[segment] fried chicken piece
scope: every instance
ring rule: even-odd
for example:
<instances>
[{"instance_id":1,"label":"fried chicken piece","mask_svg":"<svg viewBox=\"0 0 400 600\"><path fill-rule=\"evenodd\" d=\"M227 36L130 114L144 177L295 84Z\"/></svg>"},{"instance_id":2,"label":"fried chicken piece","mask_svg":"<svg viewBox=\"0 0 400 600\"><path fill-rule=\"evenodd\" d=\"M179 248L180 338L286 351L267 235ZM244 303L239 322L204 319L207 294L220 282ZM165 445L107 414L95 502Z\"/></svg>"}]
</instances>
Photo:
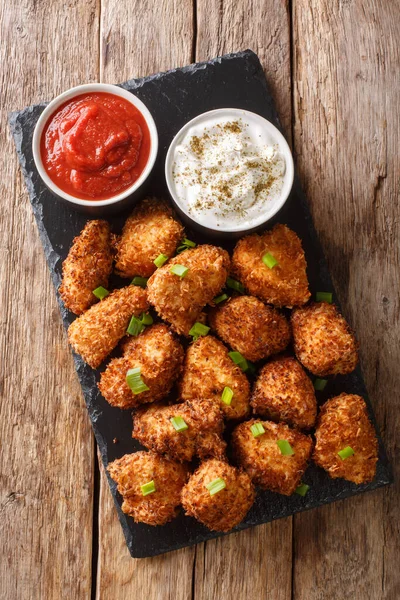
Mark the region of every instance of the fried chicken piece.
<instances>
[{"instance_id":1,"label":"fried chicken piece","mask_svg":"<svg viewBox=\"0 0 400 600\"><path fill-rule=\"evenodd\" d=\"M224 458L226 444L222 438L223 426L223 416L220 408L212 399L194 399L183 403L170 406L156 405L139 409L134 415L133 419L134 425L132 437L138 440L141 444L150 449L161 454L167 454L170 458L181 461L190 461L196 455L203 459L209 457ZM170 420L175 417L181 417L187 425L187 429L182 431L176 431Z\"/></svg>"},{"instance_id":2,"label":"fried chicken piece","mask_svg":"<svg viewBox=\"0 0 400 600\"><path fill-rule=\"evenodd\" d=\"M335 306L325 302L313 303L308 306L294 310L291 316L291 321L294 340L294 350L299 361L310 371L315 375L320 376L343 374L348 374L354 370L358 361L358 347L354 335L346 321Z\"/></svg>"},{"instance_id":3,"label":"fried chicken piece","mask_svg":"<svg viewBox=\"0 0 400 600\"><path fill-rule=\"evenodd\" d=\"M93 368L97 368L114 348L125 334L132 316L138 316L149 308L146 292L141 288L134 286L128 286L113 292L103 300L94 305L70 325L68 331L69 342L76 353L80 354L84 361Z\"/></svg>"},{"instance_id":4,"label":"fried chicken piece","mask_svg":"<svg viewBox=\"0 0 400 600\"><path fill-rule=\"evenodd\" d=\"M201 245L195 248L186 250L172 259L164 266L158 269L150 278L147 286L148 296L150 301L156 309L162 319L168 321L176 332L187 336L191 328L199 317L204 306L214 298L224 286L229 270L230 261L228 253L223 249L209 245ZM182 265L189 270L183 278L171 272L172 265Z\"/></svg>"},{"instance_id":5,"label":"fried chicken piece","mask_svg":"<svg viewBox=\"0 0 400 600\"><path fill-rule=\"evenodd\" d=\"M247 377L239 367L229 357L227 348L218 340L214 336L201 337L188 348L184 363L183 375L178 383L180 393L182 400L190 400L198 398L212 398L221 408L226 419L240 419L245 417L249 411L250 386ZM233 397L230 406L221 401L222 394L225 387L229 387L233 392Z\"/></svg>"},{"instance_id":6,"label":"fried chicken piece","mask_svg":"<svg viewBox=\"0 0 400 600\"><path fill-rule=\"evenodd\" d=\"M267 363L260 371L252 392L251 403L254 413L274 421L283 421L299 428L309 429L314 426L317 413L317 403L313 384L297 360L293 357L278 357Z\"/></svg>"},{"instance_id":7,"label":"fried chicken piece","mask_svg":"<svg viewBox=\"0 0 400 600\"><path fill-rule=\"evenodd\" d=\"M263 488L288 496L294 493L306 468L312 451L313 443L310 437L290 428L286 424L252 419L239 425L232 434L232 447L238 464L245 469L255 484ZM281 440L286 440L294 451L293 455L283 455L277 443ZM255 438L250 428L256 423L260 423L266 432Z\"/></svg>"},{"instance_id":8,"label":"fried chicken piece","mask_svg":"<svg viewBox=\"0 0 400 600\"><path fill-rule=\"evenodd\" d=\"M230 465L226 462L215 459L209 459L201 464L184 487L182 491L182 505L186 514L195 518L211 530L226 532L231 530L243 520L253 504L255 497L255 491L249 476L244 472ZM207 485L218 479L222 479L226 487L212 496Z\"/></svg>"},{"instance_id":9,"label":"fried chicken piece","mask_svg":"<svg viewBox=\"0 0 400 600\"><path fill-rule=\"evenodd\" d=\"M278 224L271 230L265 232L261 235L253 234L243 238L237 243L233 253L232 262L232 268L233 272L250 293L269 303L279 307L291 307L305 304L310 297L306 272L306 262L300 239L296 234L285 225ZM262 258L268 252L279 262L271 269L263 263Z\"/></svg>"},{"instance_id":10,"label":"fried chicken piece","mask_svg":"<svg viewBox=\"0 0 400 600\"><path fill-rule=\"evenodd\" d=\"M108 471L111 477L117 484L118 492L123 496L122 511L132 517L137 522L141 522L153 526L165 524L177 516L180 503L181 490L188 478L188 469L186 465L168 459L152 452L141 451L131 454L127 454L108 465ZM154 492L144 496L140 486L153 481L156 488Z\"/></svg>"},{"instance_id":11,"label":"fried chicken piece","mask_svg":"<svg viewBox=\"0 0 400 600\"><path fill-rule=\"evenodd\" d=\"M376 472L376 465L378 458L378 444L374 428L369 419L366 405L364 399L357 395L343 393L327 401L321 409L315 434L316 442L313 457L315 463L327 471L331 478L343 478L357 484L367 483L374 479ZM353 450L354 454L342 460L338 453L348 447Z\"/></svg>"},{"instance_id":12,"label":"fried chicken piece","mask_svg":"<svg viewBox=\"0 0 400 600\"><path fill-rule=\"evenodd\" d=\"M122 234L115 244L116 252L116 258L115 271L122 277L131 278L135 276L149 277L156 269L154 261L161 253L171 258L175 253L178 244L184 234L184 228L174 217L173 212L164 200L153 198L145 198L135 208L127 220L123 228Z\"/></svg>"},{"instance_id":13,"label":"fried chicken piece","mask_svg":"<svg viewBox=\"0 0 400 600\"><path fill-rule=\"evenodd\" d=\"M123 409L131 409L143 404L160 400L168 395L175 381L181 372L184 356L183 348L166 324L156 324L147 328L137 337L130 337L123 345L124 355L120 358L112 359L101 376L99 384L99 389L106 400L113 406ZM141 379L150 389L135 395L129 387L126 381L128 369L140 368Z\"/></svg>"},{"instance_id":14,"label":"fried chicken piece","mask_svg":"<svg viewBox=\"0 0 400 600\"><path fill-rule=\"evenodd\" d=\"M219 335L230 347L239 352L248 360L253 361L264 359L285 349L289 343L291 336L290 326L286 318L274 308L267 306L255 297L247 296L239 296L231 299L210 313L210 323Z\"/></svg>"},{"instance_id":15,"label":"fried chicken piece","mask_svg":"<svg viewBox=\"0 0 400 600\"><path fill-rule=\"evenodd\" d=\"M66 308L75 314L79 316L98 300L92 291L101 286L107 289L109 276L111 272L113 258L111 250L109 224L103 220L92 220L87 222L84 228L78 236L74 238L72 245L62 267L62 281L59 292Z\"/></svg>"}]
</instances>

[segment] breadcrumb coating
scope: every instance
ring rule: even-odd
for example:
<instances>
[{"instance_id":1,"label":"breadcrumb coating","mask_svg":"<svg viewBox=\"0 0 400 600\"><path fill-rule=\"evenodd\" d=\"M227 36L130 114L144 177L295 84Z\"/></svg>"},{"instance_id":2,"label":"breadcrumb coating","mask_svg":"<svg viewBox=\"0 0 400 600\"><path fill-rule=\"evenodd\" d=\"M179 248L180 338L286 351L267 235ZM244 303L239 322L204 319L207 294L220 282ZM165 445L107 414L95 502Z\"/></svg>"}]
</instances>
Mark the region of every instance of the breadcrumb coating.
<instances>
[{"instance_id":1,"label":"breadcrumb coating","mask_svg":"<svg viewBox=\"0 0 400 600\"><path fill-rule=\"evenodd\" d=\"M376 465L378 458L378 444L374 428L369 419L366 405L364 399L357 395L343 393L327 401L321 409L315 434L316 443L313 455L314 462L327 471L332 478L343 478L356 484L367 483L374 479L376 472ZM351 447L355 454L343 460L337 453L347 447Z\"/></svg>"},{"instance_id":2,"label":"breadcrumb coating","mask_svg":"<svg viewBox=\"0 0 400 600\"><path fill-rule=\"evenodd\" d=\"M96 302L98 302L92 291L101 286L107 289L109 276L112 270L113 257L111 249L109 224L103 220L92 220L87 222L84 228L78 236L74 238L72 245L62 267L62 281L59 292L66 308L75 314L80 315Z\"/></svg>"}]
</instances>

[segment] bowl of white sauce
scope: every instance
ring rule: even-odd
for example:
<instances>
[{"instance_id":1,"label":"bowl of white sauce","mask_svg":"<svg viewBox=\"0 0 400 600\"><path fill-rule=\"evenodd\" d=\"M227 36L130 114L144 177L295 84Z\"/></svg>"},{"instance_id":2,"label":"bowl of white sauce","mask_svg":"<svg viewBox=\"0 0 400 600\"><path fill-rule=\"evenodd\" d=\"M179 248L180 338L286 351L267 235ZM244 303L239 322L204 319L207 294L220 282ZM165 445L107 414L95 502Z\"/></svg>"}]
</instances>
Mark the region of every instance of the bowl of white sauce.
<instances>
[{"instance_id":1,"label":"bowl of white sauce","mask_svg":"<svg viewBox=\"0 0 400 600\"><path fill-rule=\"evenodd\" d=\"M280 131L270 122L257 114L241 109L226 108L206 112L189 121L177 134L170 145L166 158L165 172L168 188L177 210L186 223L208 233L230 234L234 237L260 229L282 208L290 193L293 184L294 172L293 158L289 146Z\"/></svg>"}]
</instances>

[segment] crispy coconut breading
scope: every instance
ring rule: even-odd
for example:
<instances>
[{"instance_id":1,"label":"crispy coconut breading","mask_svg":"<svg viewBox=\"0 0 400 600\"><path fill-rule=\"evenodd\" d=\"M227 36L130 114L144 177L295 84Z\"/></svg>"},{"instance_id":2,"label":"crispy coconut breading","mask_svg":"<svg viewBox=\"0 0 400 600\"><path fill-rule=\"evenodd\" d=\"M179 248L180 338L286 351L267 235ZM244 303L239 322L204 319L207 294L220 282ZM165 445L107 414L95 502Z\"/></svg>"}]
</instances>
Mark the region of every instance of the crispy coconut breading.
<instances>
[{"instance_id":1,"label":"crispy coconut breading","mask_svg":"<svg viewBox=\"0 0 400 600\"><path fill-rule=\"evenodd\" d=\"M108 470L112 479L116 482L118 491L123 496L122 511L134 518L135 522L142 522L153 526L165 524L177 516L180 503L181 490L188 477L188 469L186 465L168 459L152 452L139 451L135 453L125 455L121 458L114 461L108 465ZM156 491L143 497L141 486L152 481L154 481Z\"/></svg>"},{"instance_id":2,"label":"crispy coconut breading","mask_svg":"<svg viewBox=\"0 0 400 600\"><path fill-rule=\"evenodd\" d=\"M354 335L346 321L334 305L324 302L319 302L294 310L291 316L295 352L298 359L309 371L318 376L345 374L352 372L356 367L358 360L358 347Z\"/></svg>"},{"instance_id":3,"label":"crispy coconut breading","mask_svg":"<svg viewBox=\"0 0 400 600\"><path fill-rule=\"evenodd\" d=\"M233 253L232 262L232 268L233 272L250 293L269 303L279 307L291 307L305 304L310 297L306 272L306 262L300 239L296 234L285 225L278 224L271 230L265 232L261 235L253 234L243 238L237 243ZM271 269L263 263L262 258L267 253L269 253L279 262Z\"/></svg>"},{"instance_id":4,"label":"crispy coconut breading","mask_svg":"<svg viewBox=\"0 0 400 600\"><path fill-rule=\"evenodd\" d=\"M173 384L181 372L184 355L183 348L166 324L156 324L147 328L137 337L128 338L123 345L124 353L122 357L111 360L106 369L101 375L99 386L100 391L107 401L113 406L125 409L132 409L142 404L154 402L167 396L171 389ZM140 367L142 381L148 386L149 390L135 395L129 387L126 381L127 370Z\"/></svg>"},{"instance_id":5,"label":"crispy coconut breading","mask_svg":"<svg viewBox=\"0 0 400 600\"><path fill-rule=\"evenodd\" d=\"M134 413L133 419L134 425L132 437L136 439L144 446L156 452L167 454L170 458L181 461L191 461L195 454L201 458L211 457L224 458L226 444L222 438L223 426L223 416L220 408L212 399L194 399L183 403L170 406L154 405L140 409ZM171 421L175 417L181 417L185 422L188 428L182 431L176 431Z\"/></svg>"},{"instance_id":6,"label":"crispy coconut breading","mask_svg":"<svg viewBox=\"0 0 400 600\"><path fill-rule=\"evenodd\" d=\"M76 353L80 354L84 361L93 368L97 368L114 348L125 334L132 315L138 316L149 308L146 291L139 287L133 286L128 286L113 292L103 300L94 305L69 326L68 335L69 342Z\"/></svg>"},{"instance_id":7,"label":"crispy coconut breading","mask_svg":"<svg viewBox=\"0 0 400 600\"><path fill-rule=\"evenodd\" d=\"M182 504L186 514L195 518L211 530L226 532L238 525L245 517L253 504L255 497L255 491L249 476L244 472L230 465L226 462L215 459L209 459L201 464L184 487L182 491ZM226 487L212 496L206 485L219 478L224 480Z\"/></svg>"},{"instance_id":8,"label":"crispy coconut breading","mask_svg":"<svg viewBox=\"0 0 400 600\"><path fill-rule=\"evenodd\" d=\"M239 352L247 359L253 361L264 359L285 349L290 341L291 335L290 327L286 318L274 308L267 306L255 297L247 296L239 296L229 300L210 312L210 324L216 330L218 334L230 347Z\"/></svg>"},{"instance_id":9,"label":"crispy coconut breading","mask_svg":"<svg viewBox=\"0 0 400 600\"><path fill-rule=\"evenodd\" d=\"M374 428L369 419L366 404L361 396L344 393L327 401L321 409L315 434L316 442L313 458L317 465L326 470L332 478L343 478L357 484L366 483L372 481L376 473L376 465L378 458L378 444ZM349 446L355 453L342 461L338 452Z\"/></svg>"},{"instance_id":10,"label":"crispy coconut breading","mask_svg":"<svg viewBox=\"0 0 400 600\"><path fill-rule=\"evenodd\" d=\"M103 220L92 220L87 222L80 234L75 238L62 267L62 281L59 292L66 308L75 314L80 315L98 300L92 291L101 286L107 289L109 276L111 272L113 259L111 249L109 224Z\"/></svg>"},{"instance_id":11,"label":"crispy coconut breading","mask_svg":"<svg viewBox=\"0 0 400 600\"><path fill-rule=\"evenodd\" d=\"M239 466L243 467L257 486L285 495L290 495L294 493L306 468L312 451L313 443L310 437L292 429L286 424L252 419L239 425L232 434L232 447ZM294 455L283 455L278 445L278 440L287 440L294 451ZM261 423L266 432L255 438L250 427L256 423Z\"/></svg>"},{"instance_id":12,"label":"crispy coconut breading","mask_svg":"<svg viewBox=\"0 0 400 600\"><path fill-rule=\"evenodd\" d=\"M188 400L199 398L212 398L222 409L226 419L240 419L245 417L249 411L250 386L247 377L229 356L227 348L213 336L208 335L200 338L188 348L184 363L183 375L178 383L181 399ZM221 401L222 394L225 387L230 387L234 393L230 406Z\"/></svg>"},{"instance_id":13,"label":"crispy coconut breading","mask_svg":"<svg viewBox=\"0 0 400 600\"><path fill-rule=\"evenodd\" d=\"M254 413L274 421L283 421L291 425L307 429L312 428L315 423L317 412L317 405L313 383L298 362L294 357L278 357L267 363L260 371L252 392L251 403Z\"/></svg>"},{"instance_id":14,"label":"crispy coconut breading","mask_svg":"<svg viewBox=\"0 0 400 600\"><path fill-rule=\"evenodd\" d=\"M148 281L147 289L150 302L154 305L161 318L169 322L175 331L180 334L188 335L190 329L199 317L204 306L214 298L224 286L229 270L230 262L228 253L223 249L209 245L201 245L195 248L187 250L172 259L165 265L157 270ZM183 278L171 272L172 265L182 265L189 270Z\"/></svg>"},{"instance_id":15,"label":"crispy coconut breading","mask_svg":"<svg viewBox=\"0 0 400 600\"><path fill-rule=\"evenodd\" d=\"M135 208L127 220L123 228L122 234L115 244L116 250L116 258L115 271L122 277L131 278L135 276L149 277L156 269L154 261L161 253L171 258L175 253L178 244L184 235L184 228L174 217L173 212L164 200L153 198L145 198Z\"/></svg>"}]
</instances>

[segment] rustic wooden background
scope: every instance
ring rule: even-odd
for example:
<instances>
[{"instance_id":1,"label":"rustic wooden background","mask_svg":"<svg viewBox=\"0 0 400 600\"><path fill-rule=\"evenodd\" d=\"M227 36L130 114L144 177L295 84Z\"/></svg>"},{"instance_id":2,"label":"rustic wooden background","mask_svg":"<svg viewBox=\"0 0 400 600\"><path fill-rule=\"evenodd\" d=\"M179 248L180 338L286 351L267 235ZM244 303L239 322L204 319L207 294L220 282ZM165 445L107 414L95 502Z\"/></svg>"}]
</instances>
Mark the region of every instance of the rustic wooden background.
<instances>
[{"instance_id":1,"label":"rustic wooden background","mask_svg":"<svg viewBox=\"0 0 400 600\"><path fill-rule=\"evenodd\" d=\"M76 84L96 81L117 82L249 47L259 54L275 97L284 128L294 150L298 168L346 315L356 330L361 344L362 366L385 443L397 474L400 430L399 207L399 40L400 0L34 0L2 0L0 8L0 199L0 299L1 346L0 593L1 600L208 600L219 599L286 600L399 600L400 592L399 483L394 486L161 557L133 561L128 554L103 473L99 473L95 445L42 250L6 122L7 112L50 98Z\"/></svg>"}]
</instances>

